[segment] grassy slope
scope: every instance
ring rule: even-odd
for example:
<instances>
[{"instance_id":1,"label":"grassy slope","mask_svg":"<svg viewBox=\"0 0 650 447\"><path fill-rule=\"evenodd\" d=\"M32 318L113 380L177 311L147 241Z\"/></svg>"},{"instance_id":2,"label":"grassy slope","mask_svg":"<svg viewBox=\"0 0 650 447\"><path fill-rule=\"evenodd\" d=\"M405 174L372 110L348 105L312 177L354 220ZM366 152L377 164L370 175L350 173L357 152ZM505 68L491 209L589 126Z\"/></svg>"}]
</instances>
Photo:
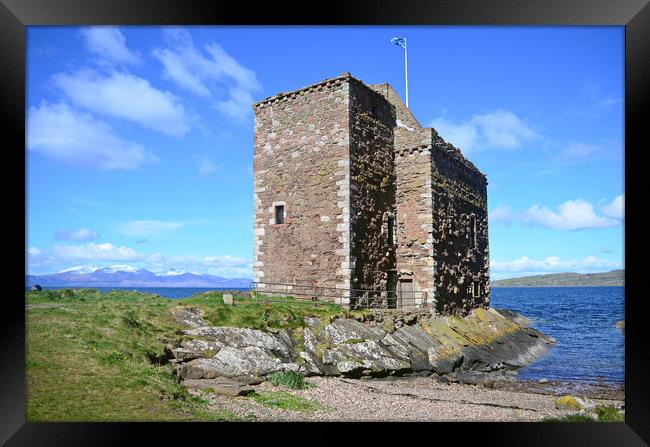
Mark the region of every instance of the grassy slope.
<instances>
[{"instance_id":1,"label":"grassy slope","mask_svg":"<svg viewBox=\"0 0 650 447\"><path fill-rule=\"evenodd\" d=\"M589 274L569 273L565 273L542 275L529 276L517 278L513 278L493 281L491 287L507 287L530 286L624 286L624 270L614 270L609 272Z\"/></svg>"},{"instance_id":2,"label":"grassy slope","mask_svg":"<svg viewBox=\"0 0 650 447\"><path fill-rule=\"evenodd\" d=\"M170 300L150 295L122 291L102 294L89 289L80 290L28 292L26 296L27 345L26 362L27 394L27 421L36 421L237 420L230 412L215 413L208 410L207 402L191 396L173 377L170 365L163 361L164 340L179 337L181 328L172 323L169 314L171 307L181 304L199 304L212 324L246 327L295 327L303 324L302 317L306 315L328 316L343 312L338 306L308 306L291 302L271 305L257 305L241 300L235 307L223 306L221 294L201 295L183 300Z\"/></svg>"}]
</instances>

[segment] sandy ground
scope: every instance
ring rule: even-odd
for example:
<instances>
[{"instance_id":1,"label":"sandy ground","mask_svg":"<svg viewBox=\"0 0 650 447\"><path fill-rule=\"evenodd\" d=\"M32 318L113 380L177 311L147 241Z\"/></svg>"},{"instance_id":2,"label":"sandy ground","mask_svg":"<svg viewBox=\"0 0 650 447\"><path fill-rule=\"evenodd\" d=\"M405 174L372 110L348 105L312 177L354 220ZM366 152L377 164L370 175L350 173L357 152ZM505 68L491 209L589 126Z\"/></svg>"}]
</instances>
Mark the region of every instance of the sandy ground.
<instances>
[{"instance_id":1,"label":"sandy ground","mask_svg":"<svg viewBox=\"0 0 650 447\"><path fill-rule=\"evenodd\" d=\"M427 377L361 380L332 377L311 377L306 380L314 386L304 390L292 390L276 387L266 382L255 387L257 392L274 391L286 391L319 404L323 408L315 411L295 411L266 407L247 397L228 397L211 394L206 396L198 391L190 391L209 400L216 409L226 409L240 416L254 416L256 421L539 421L546 417L566 415L574 412L557 410L554 405L557 395L527 392L485 388L478 386L454 383L444 384ZM592 399L594 403L611 405L622 402L622 392L619 399Z\"/></svg>"}]
</instances>

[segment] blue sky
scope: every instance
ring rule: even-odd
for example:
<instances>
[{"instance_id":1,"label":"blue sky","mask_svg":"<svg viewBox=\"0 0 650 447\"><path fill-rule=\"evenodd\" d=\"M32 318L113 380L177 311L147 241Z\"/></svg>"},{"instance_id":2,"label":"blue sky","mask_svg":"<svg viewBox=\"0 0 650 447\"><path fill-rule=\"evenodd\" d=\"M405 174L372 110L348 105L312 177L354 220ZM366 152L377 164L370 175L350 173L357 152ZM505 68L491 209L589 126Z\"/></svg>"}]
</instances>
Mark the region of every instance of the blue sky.
<instances>
[{"instance_id":1,"label":"blue sky","mask_svg":"<svg viewBox=\"0 0 650 447\"><path fill-rule=\"evenodd\" d=\"M624 27L140 27L27 27L27 119L26 152L27 184L27 269L30 274L53 273L76 266L126 264L159 272L172 268L231 277L251 277L253 204L252 197L253 118L251 104L263 98L348 72L367 83L388 82L404 97L403 49L389 43L391 36L408 37L410 108L423 126L432 126L446 139L459 147L488 177L491 273L494 279L530 274L568 271L595 272L624 267Z\"/></svg>"}]
</instances>

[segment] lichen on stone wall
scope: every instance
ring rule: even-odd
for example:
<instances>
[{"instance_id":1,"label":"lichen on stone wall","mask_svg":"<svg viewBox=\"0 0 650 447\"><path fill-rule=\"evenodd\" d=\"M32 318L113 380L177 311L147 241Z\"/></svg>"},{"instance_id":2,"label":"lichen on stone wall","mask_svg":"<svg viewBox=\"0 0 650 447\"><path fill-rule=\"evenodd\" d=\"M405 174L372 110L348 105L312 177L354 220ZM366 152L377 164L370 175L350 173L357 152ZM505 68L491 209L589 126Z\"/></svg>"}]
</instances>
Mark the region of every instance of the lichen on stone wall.
<instances>
[{"instance_id":1,"label":"lichen on stone wall","mask_svg":"<svg viewBox=\"0 0 650 447\"><path fill-rule=\"evenodd\" d=\"M437 300L438 311L443 314L466 315L472 308L489 306L489 257L487 223L487 207L486 184L483 177L471 178L467 170L460 169L454 160L450 160L447 154L438 149L433 151L432 187L434 209L433 229L435 269L435 293Z\"/></svg>"},{"instance_id":2,"label":"lichen on stone wall","mask_svg":"<svg viewBox=\"0 0 650 447\"><path fill-rule=\"evenodd\" d=\"M351 257L353 264L352 284L354 289L379 289L387 280L387 270L395 270L395 253L394 246L388 244L388 238L381 230L384 216L388 213L395 214L395 174L393 154L393 129L395 125L394 109L383 97L359 82L353 83L350 92L350 175L355 188L351 190L351 212L352 236Z\"/></svg>"}]
</instances>

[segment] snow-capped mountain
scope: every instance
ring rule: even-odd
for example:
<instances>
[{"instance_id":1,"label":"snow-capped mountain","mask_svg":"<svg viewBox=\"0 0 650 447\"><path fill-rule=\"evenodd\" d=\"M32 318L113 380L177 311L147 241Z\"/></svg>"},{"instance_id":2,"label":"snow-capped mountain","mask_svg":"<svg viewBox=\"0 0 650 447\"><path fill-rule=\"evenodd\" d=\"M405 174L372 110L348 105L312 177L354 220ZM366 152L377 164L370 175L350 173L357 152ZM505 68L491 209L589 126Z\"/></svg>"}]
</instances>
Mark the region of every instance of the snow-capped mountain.
<instances>
[{"instance_id":1,"label":"snow-capped mountain","mask_svg":"<svg viewBox=\"0 0 650 447\"><path fill-rule=\"evenodd\" d=\"M66 269L56 274L40 275L26 275L27 287L35 284L52 287L213 287L217 288L230 287L242 288L250 286L251 278L225 278L213 275L176 270L172 267L166 272L154 273L145 269L140 269L127 265L113 265L104 267L90 266L77 266Z\"/></svg>"}]
</instances>

